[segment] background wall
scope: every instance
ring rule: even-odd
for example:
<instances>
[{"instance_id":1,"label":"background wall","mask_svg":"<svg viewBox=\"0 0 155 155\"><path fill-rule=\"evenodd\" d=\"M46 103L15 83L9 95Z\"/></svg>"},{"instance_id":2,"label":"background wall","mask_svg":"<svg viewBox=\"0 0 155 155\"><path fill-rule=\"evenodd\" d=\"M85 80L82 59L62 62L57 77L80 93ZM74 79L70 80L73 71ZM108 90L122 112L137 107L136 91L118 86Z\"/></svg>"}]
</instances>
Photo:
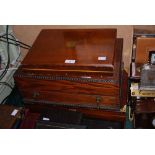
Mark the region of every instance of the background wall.
<instances>
[{"instance_id":1,"label":"background wall","mask_svg":"<svg viewBox=\"0 0 155 155\"><path fill-rule=\"evenodd\" d=\"M140 30L145 31L151 31L149 32L154 33L155 31L155 25L135 25L132 27L136 30L142 31Z\"/></svg>"},{"instance_id":2,"label":"background wall","mask_svg":"<svg viewBox=\"0 0 155 155\"><path fill-rule=\"evenodd\" d=\"M128 72L129 70L129 66L131 58L132 41L133 27L132 25L78 25L74 26L72 25L68 25L62 26L64 25L59 26L55 25L13 25L12 28L17 38L21 41L30 45L32 45L40 31L45 28L67 28L65 29L70 28L117 28L117 33L118 37L120 37L124 39L123 55L123 59L125 64L125 68ZM22 50L22 54L23 58L27 53L27 50Z\"/></svg>"}]
</instances>

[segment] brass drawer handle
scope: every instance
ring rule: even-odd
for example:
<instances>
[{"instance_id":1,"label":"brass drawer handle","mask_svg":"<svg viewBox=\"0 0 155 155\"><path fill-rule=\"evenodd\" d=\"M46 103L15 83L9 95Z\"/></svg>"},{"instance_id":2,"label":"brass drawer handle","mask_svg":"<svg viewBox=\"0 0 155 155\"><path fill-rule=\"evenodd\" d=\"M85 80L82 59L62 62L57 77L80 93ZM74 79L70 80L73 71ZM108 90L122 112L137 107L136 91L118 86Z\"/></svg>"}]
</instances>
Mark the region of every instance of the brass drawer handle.
<instances>
[{"instance_id":1,"label":"brass drawer handle","mask_svg":"<svg viewBox=\"0 0 155 155\"><path fill-rule=\"evenodd\" d=\"M33 92L33 98L35 98L40 95L39 92Z\"/></svg>"},{"instance_id":2,"label":"brass drawer handle","mask_svg":"<svg viewBox=\"0 0 155 155\"><path fill-rule=\"evenodd\" d=\"M101 102L102 98L100 96L96 96L96 103L100 104L99 103Z\"/></svg>"}]
</instances>

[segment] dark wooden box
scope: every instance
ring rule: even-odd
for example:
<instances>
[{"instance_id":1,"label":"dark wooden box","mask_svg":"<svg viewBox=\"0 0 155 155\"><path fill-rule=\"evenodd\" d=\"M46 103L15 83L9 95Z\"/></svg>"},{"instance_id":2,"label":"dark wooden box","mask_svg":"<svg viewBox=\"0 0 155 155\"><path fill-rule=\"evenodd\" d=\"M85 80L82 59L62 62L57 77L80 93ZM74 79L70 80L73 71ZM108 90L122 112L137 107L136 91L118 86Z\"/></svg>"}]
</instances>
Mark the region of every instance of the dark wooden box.
<instances>
[{"instance_id":1,"label":"dark wooden box","mask_svg":"<svg viewBox=\"0 0 155 155\"><path fill-rule=\"evenodd\" d=\"M15 81L21 93L26 104L48 104L74 107L100 109L119 111L126 104L123 100L122 89L123 74L122 55L123 39L118 39L116 29L46 29L41 31L35 42L19 68L14 75Z\"/></svg>"},{"instance_id":2,"label":"dark wooden box","mask_svg":"<svg viewBox=\"0 0 155 155\"><path fill-rule=\"evenodd\" d=\"M0 129L8 129L15 128L16 126L17 121L21 119L21 108L16 107L7 105L2 105L1 103L0 108Z\"/></svg>"}]
</instances>

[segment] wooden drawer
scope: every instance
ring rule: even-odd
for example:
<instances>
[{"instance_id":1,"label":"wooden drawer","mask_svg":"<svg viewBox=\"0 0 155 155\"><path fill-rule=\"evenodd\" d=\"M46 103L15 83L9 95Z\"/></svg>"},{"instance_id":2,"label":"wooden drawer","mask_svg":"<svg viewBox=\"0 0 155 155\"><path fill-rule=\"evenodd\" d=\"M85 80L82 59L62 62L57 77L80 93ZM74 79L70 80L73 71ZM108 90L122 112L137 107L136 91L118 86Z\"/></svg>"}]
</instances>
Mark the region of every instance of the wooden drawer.
<instances>
[{"instance_id":1,"label":"wooden drawer","mask_svg":"<svg viewBox=\"0 0 155 155\"><path fill-rule=\"evenodd\" d=\"M48 91L50 92L45 91L31 90L33 91L25 90L21 90L21 92L25 102L32 103L37 103L54 104L66 105L75 106L88 107L97 108L114 109L118 107L119 103L119 98L116 96L112 96L94 95L79 94L71 93L66 93L62 92Z\"/></svg>"}]
</instances>

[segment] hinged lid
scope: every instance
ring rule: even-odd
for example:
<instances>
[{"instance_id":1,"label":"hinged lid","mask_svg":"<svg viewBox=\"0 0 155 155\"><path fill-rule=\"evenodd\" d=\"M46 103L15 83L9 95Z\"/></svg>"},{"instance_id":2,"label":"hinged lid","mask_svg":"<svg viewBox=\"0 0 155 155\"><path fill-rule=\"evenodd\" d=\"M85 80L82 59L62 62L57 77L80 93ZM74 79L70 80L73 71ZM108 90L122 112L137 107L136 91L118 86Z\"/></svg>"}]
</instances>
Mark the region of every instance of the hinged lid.
<instances>
[{"instance_id":1,"label":"hinged lid","mask_svg":"<svg viewBox=\"0 0 155 155\"><path fill-rule=\"evenodd\" d=\"M95 71L96 69L100 71L108 70L109 71L113 71L114 67L114 62L116 35L116 29L46 29L42 30L34 43L31 49L27 55L22 63L23 67L34 66L34 68L38 67L43 69L46 65L46 68L55 69L61 68L61 70L65 69L76 70L74 69Z\"/></svg>"}]
</instances>

